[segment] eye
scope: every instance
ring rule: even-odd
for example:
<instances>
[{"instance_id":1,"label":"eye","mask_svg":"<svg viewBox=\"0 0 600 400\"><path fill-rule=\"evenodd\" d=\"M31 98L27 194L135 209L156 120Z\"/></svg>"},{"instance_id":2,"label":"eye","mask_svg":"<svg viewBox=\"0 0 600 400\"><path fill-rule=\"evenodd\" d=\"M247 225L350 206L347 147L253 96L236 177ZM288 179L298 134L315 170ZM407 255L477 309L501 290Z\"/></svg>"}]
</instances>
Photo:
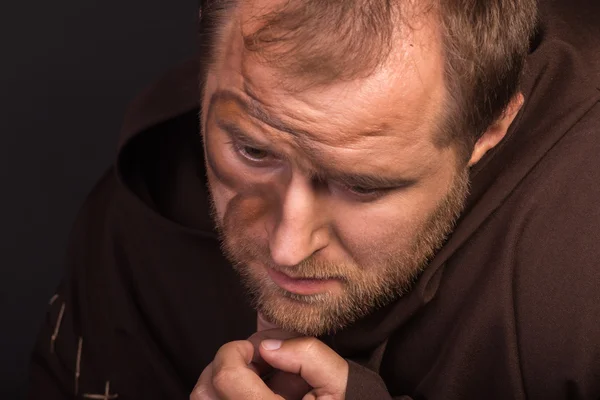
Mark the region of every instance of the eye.
<instances>
[{"instance_id":1,"label":"eye","mask_svg":"<svg viewBox=\"0 0 600 400\"><path fill-rule=\"evenodd\" d=\"M269 152L252 146L240 145L238 148L239 153L246 158L252 161L263 161L272 155Z\"/></svg>"},{"instance_id":2,"label":"eye","mask_svg":"<svg viewBox=\"0 0 600 400\"><path fill-rule=\"evenodd\" d=\"M244 146L240 149L242 153L249 158L256 160L261 160L265 158L269 155L266 151L256 148L248 146Z\"/></svg>"},{"instance_id":3,"label":"eye","mask_svg":"<svg viewBox=\"0 0 600 400\"><path fill-rule=\"evenodd\" d=\"M358 186L351 186L347 187L347 190L352 193L361 196L365 196L372 195L375 193L379 193L381 189L376 189Z\"/></svg>"},{"instance_id":4,"label":"eye","mask_svg":"<svg viewBox=\"0 0 600 400\"><path fill-rule=\"evenodd\" d=\"M342 190L347 195L351 198L357 201L364 202L368 202L377 200L382 197L387 193L391 191L391 189L374 188L370 187L360 186L353 185L353 186L344 185L340 185L338 190Z\"/></svg>"}]
</instances>

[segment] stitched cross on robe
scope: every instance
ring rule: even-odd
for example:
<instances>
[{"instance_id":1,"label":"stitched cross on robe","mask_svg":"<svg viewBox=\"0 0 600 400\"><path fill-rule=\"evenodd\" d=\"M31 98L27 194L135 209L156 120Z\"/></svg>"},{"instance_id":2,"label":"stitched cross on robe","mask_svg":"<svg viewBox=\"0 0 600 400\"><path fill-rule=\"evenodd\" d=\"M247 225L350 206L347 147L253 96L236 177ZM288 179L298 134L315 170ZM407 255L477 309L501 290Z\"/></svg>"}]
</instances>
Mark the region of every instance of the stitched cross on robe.
<instances>
[{"instance_id":1,"label":"stitched cross on robe","mask_svg":"<svg viewBox=\"0 0 600 400\"><path fill-rule=\"evenodd\" d=\"M104 394L83 394L83 398L87 399L102 400L109 400L116 399L118 398L118 394L110 394L110 381L107 381L105 386L105 390Z\"/></svg>"}]
</instances>

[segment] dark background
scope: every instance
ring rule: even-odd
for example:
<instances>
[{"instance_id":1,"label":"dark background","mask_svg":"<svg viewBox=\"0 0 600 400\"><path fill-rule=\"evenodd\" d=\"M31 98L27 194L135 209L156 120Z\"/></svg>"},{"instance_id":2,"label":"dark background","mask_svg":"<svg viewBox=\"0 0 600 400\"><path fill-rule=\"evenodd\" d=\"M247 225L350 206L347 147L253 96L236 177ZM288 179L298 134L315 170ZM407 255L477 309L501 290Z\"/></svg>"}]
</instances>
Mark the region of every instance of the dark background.
<instances>
[{"instance_id":1,"label":"dark background","mask_svg":"<svg viewBox=\"0 0 600 400\"><path fill-rule=\"evenodd\" d=\"M62 272L67 237L76 213L95 182L113 159L120 126L126 106L134 96L168 69L192 55L196 44L197 0L65 0L61 1L3 1L0 7L0 344L0 399L19 399L24 397L28 361L36 334Z\"/></svg>"}]
</instances>

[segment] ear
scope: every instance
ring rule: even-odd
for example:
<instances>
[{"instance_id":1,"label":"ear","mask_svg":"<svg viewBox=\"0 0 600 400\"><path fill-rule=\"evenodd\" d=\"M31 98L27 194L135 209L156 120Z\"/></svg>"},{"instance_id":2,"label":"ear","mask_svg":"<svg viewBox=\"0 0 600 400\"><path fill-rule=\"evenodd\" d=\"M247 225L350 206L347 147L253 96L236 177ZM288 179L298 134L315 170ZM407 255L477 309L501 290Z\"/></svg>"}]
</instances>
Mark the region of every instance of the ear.
<instances>
[{"instance_id":1,"label":"ear","mask_svg":"<svg viewBox=\"0 0 600 400\"><path fill-rule=\"evenodd\" d=\"M523 105L524 99L522 93L517 93L513 98L499 119L489 127L487 131L479 138L475 145L469 161L468 166L471 167L478 163L488 151L497 146L505 136L514 119Z\"/></svg>"}]
</instances>

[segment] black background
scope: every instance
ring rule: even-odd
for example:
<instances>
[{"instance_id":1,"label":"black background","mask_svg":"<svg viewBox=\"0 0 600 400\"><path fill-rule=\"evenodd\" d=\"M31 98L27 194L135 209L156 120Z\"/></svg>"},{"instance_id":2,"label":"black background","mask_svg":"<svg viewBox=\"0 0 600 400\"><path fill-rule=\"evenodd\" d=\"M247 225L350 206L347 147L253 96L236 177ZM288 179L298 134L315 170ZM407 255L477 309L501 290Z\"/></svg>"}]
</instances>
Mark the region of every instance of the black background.
<instances>
[{"instance_id":1,"label":"black background","mask_svg":"<svg viewBox=\"0 0 600 400\"><path fill-rule=\"evenodd\" d=\"M170 67L192 55L196 45L197 0L65 0L61 1L3 1L0 7L0 341L0 399L24 398L28 362L35 336L44 316L47 304L61 276L67 237L76 213L93 185L114 158L117 137L126 106L136 94Z\"/></svg>"}]
</instances>

